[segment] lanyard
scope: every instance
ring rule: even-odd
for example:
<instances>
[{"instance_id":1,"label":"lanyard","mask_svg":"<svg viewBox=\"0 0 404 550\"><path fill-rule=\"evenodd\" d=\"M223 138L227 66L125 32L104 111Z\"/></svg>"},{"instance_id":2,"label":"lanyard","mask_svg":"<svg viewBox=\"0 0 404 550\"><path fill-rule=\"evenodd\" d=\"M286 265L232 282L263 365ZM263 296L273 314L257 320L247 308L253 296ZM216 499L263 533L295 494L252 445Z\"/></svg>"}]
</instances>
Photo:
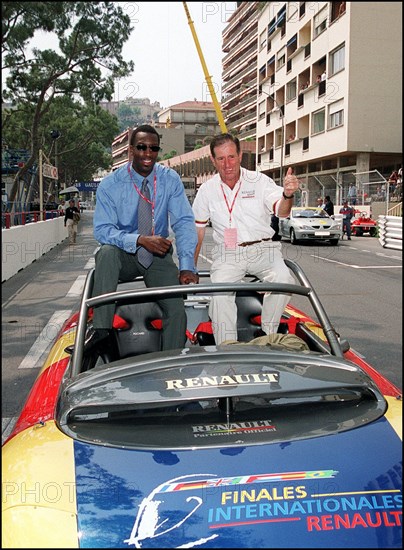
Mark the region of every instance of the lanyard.
<instances>
[{"instance_id":1,"label":"lanyard","mask_svg":"<svg viewBox=\"0 0 404 550\"><path fill-rule=\"evenodd\" d=\"M237 198L239 191L241 187L241 179L236 193L233 199L231 206L229 204L226 196L224 190L223 184L221 182L221 187L223 195L229 214L229 225L231 228L232 216L232 212L234 208L235 202Z\"/></svg>"},{"instance_id":2,"label":"lanyard","mask_svg":"<svg viewBox=\"0 0 404 550\"><path fill-rule=\"evenodd\" d=\"M152 233L154 236L155 220L154 214L155 206L156 191L157 183L156 170L154 167L153 188L153 199L152 201L143 195L141 191L138 187L133 179L130 168L130 161L127 166L128 173L135 189L141 199L144 200L150 204L151 204L152 210Z\"/></svg>"}]
</instances>

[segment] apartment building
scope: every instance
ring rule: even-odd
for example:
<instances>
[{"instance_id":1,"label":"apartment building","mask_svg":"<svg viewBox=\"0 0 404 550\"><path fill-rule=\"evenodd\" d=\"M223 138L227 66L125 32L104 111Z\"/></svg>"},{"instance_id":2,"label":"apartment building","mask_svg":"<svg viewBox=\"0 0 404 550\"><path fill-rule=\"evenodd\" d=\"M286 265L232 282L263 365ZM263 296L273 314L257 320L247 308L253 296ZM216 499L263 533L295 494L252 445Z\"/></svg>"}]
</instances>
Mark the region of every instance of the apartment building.
<instances>
[{"instance_id":1,"label":"apartment building","mask_svg":"<svg viewBox=\"0 0 404 550\"><path fill-rule=\"evenodd\" d=\"M369 198L380 175L385 177L402 165L402 4L396 2L266 2L257 19L258 44L257 65L257 82L252 78L248 84L251 88L258 87L256 133L257 169L278 180L289 166L293 166L296 174L301 176L306 202L312 202L314 196L329 194L334 201L340 202L350 183L356 183L363 200Z\"/></svg>"},{"instance_id":2,"label":"apartment building","mask_svg":"<svg viewBox=\"0 0 404 550\"><path fill-rule=\"evenodd\" d=\"M161 127L155 125L156 130L159 134L160 140L160 146L161 150L158 158L164 158L165 155L171 154L174 150L179 154L184 154L184 143L185 139L184 128L173 128ZM111 146L112 162L112 169L113 171L125 165L132 158L130 152L129 145L133 130L133 128L128 128L117 136L115 138Z\"/></svg>"},{"instance_id":3,"label":"apartment building","mask_svg":"<svg viewBox=\"0 0 404 550\"><path fill-rule=\"evenodd\" d=\"M241 2L239 6L229 19L228 24L222 34L224 56L222 62L222 96L221 105L228 131L235 132L241 140L255 138L256 130L257 75L258 37L258 18L260 14L259 2Z\"/></svg>"},{"instance_id":4,"label":"apartment building","mask_svg":"<svg viewBox=\"0 0 404 550\"><path fill-rule=\"evenodd\" d=\"M341 204L351 182L357 185L361 205L369 205L378 187L383 187L392 171L402 166L402 4L397 2L240 2L223 32L223 61L221 105L228 131L236 133L248 151L244 166L264 172L279 183L290 165L301 180L302 193L296 199L307 205L315 205L317 197L329 194L335 204ZM207 146L190 153L190 143L184 154L171 159L166 163L184 176L195 177L197 187L214 173ZM187 126L195 142L204 135L204 124L193 120L190 126L180 104L159 113L159 124ZM212 103L210 115L212 124L217 120Z\"/></svg>"},{"instance_id":5,"label":"apartment building","mask_svg":"<svg viewBox=\"0 0 404 550\"><path fill-rule=\"evenodd\" d=\"M171 106L161 110L158 114L158 123L169 128L183 128L185 136L184 151L187 152L193 151L196 145L206 145L204 140L220 132L220 126L218 122L213 102L199 101L186 101Z\"/></svg>"}]
</instances>

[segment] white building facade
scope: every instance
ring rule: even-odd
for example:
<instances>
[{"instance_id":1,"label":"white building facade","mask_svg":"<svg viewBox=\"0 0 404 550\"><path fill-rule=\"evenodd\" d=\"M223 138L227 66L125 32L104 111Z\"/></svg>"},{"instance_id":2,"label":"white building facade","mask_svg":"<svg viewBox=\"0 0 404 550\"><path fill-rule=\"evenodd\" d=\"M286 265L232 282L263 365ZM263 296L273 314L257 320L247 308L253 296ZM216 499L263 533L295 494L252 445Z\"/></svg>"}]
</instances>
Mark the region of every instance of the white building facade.
<instances>
[{"instance_id":1,"label":"white building facade","mask_svg":"<svg viewBox=\"0 0 404 550\"><path fill-rule=\"evenodd\" d=\"M257 100L257 169L277 178L291 165L313 195L335 194L331 199L339 201L346 193L349 183L356 183L362 195L369 196L374 190L368 184L374 170L388 175L392 170L401 167L402 143L402 38L401 34L402 4L397 2L268 2L258 19Z\"/></svg>"}]
</instances>

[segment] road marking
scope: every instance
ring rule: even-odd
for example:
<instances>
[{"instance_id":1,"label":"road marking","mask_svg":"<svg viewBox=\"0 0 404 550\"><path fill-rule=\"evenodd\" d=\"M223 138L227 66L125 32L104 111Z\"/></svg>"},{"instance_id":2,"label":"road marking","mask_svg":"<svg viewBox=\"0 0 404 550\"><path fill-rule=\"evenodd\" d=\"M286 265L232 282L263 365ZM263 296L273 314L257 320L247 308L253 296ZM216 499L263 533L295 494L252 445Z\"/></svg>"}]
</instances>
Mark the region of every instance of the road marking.
<instances>
[{"instance_id":1,"label":"road marking","mask_svg":"<svg viewBox=\"0 0 404 550\"><path fill-rule=\"evenodd\" d=\"M9 299L2 303L2 310L3 310L18 296L32 281L30 281L20 287L14 294L9 297Z\"/></svg>"},{"instance_id":2,"label":"road marking","mask_svg":"<svg viewBox=\"0 0 404 550\"><path fill-rule=\"evenodd\" d=\"M30 349L18 368L20 369L35 368L38 366L41 359L46 352L48 352L57 335L63 324L73 311L69 310L62 310L54 313ZM84 286L86 278L86 275L79 275L66 295L66 298L69 298L81 296Z\"/></svg>"},{"instance_id":3,"label":"road marking","mask_svg":"<svg viewBox=\"0 0 404 550\"><path fill-rule=\"evenodd\" d=\"M17 417L8 418L6 417L7 418L2 418L2 446L11 433L17 421Z\"/></svg>"},{"instance_id":4,"label":"road marking","mask_svg":"<svg viewBox=\"0 0 404 550\"><path fill-rule=\"evenodd\" d=\"M84 269L89 270L95 267L95 258L93 257L89 259L87 263L84 267Z\"/></svg>"},{"instance_id":5,"label":"road marking","mask_svg":"<svg viewBox=\"0 0 404 550\"><path fill-rule=\"evenodd\" d=\"M402 265L396 266L390 266L392 265L384 266L361 266L354 264L348 264L334 260L316 255L310 255L317 260L323 260L328 262L333 263L346 267L348 267L356 269L393 269L397 268L402 269Z\"/></svg>"},{"instance_id":6,"label":"road marking","mask_svg":"<svg viewBox=\"0 0 404 550\"><path fill-rule=\"evenodd\" d=\"M34 368L42 366L42 357L48 352L64 322L71 314L72 310L62 310L54 313L43 330L30 349L18 368L21 369ZM6 417L2 419L2 446L12 432L17 421L18 417ZM86 275L80 275L73 284L66 296L67 297L75 297L81 293L85 283ZM29 284L27 283L22 287L2 305L3 309ZM95 266L95 258L91 257L84 268L88 270ZM94 253L98 250L98 246Z\"/></svg>"},{"instance_id":7,"label":"road marking","mask_svg":"<svg viewBox=\"0 0 404 550\"><path fill-rule=\"evenodd\" d=\"M84 286L86 278L86 275L80 275L73 284L69 291L66 295L66 298L73 297L81 296Z\"/></svg>"},{"instance_id":8,"label":"road marking","mask_svg":"<svg viewBox=\"0 0 404 550\"><path fill-rule=\"evenodd\" d=\"M396 266L361 266L353 265L349 267L352 267L356 269L393 269L397 268L402 269L402 265Z\"/></svg>"},{"instance_id":9,"label":"road marking","mask_svg":"<svg viewBox=\"0 0 404 550\"><path fill-rule=\"evenodd\" d=\"M71 310L60 310L62 311L55 312L36 340L19 366L18 369L28 369L35 368L40 365L40 361L45 353L48 352L63 324L71 314Z\"/></svg>"},{"instance_id":10,"label":"road marking","mask_svg":"<svg viewBox=\"0 0 404 550\"><path fill-rule=\"evenodd\" d=\"M377 256L381 256L389 259L393 259L402 260L402 256L394 256L382 253L376 253Z\"/></svg>"}]
</instances>

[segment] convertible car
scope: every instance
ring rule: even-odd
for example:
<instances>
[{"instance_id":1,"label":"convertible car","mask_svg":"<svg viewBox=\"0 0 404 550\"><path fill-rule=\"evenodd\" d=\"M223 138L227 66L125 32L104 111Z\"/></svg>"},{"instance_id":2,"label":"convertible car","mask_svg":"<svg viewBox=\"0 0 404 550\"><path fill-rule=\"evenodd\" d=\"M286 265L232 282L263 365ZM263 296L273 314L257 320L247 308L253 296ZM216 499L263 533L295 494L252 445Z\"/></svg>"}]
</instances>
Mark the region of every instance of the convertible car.
<instances>
[{"instance_id":1,"label":"convertible car","mask_svg":"<svg viewBox=\"0 0 404 550\"><path fill-rule=\"evenodd\" d=\"M321 207L292 207L290 214L287 218L281 218L279 221L279 235L284 238L289 239L292 244L297 244L304 241L327 241L336 246L342 236L342 229L340 221L330 216Z\"/></svg>"},{"instance_id":2,"label":"convertible car","mask_svg":"<svg viewBox=\"0 0 404 550\"><path fill-rule=\"evenodd\" d=\"M260 283L249 277L241 284L212 284L203 273L199 285L145 289L141 280L119 286L117 292L90 298L94 272L88 274L79 311L65 322L35 383L13 431L3 447L2 547L9 548L402 548L402 457L401 390L384 378L350 348L349 343L336 332L308 279L297 263L286 260L296 284ZM161 320L160 298L183 295L188 320L187 343L183 349L160 352ZM114 302L117 358L106 351L89 357L82 350L94 307ZM238 309L238 339L216 346L208 313L209 301L216 292L235 292ZM259 333L262 300L265 292L291 294L291 300L284 312L278 334L269 336ZM310 316L299 307L306 300Z\"/></svg>"}]
</instances>

